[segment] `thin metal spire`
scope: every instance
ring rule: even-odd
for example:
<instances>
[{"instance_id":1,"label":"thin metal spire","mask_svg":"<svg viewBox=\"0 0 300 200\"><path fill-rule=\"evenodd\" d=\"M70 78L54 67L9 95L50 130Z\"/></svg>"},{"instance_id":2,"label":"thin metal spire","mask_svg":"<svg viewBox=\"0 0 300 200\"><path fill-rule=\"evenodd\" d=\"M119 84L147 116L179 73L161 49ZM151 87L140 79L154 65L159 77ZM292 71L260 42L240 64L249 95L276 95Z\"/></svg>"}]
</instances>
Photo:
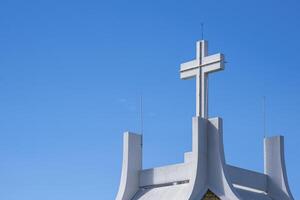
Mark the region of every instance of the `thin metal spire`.
<instances>
[{"instance_id":1,"label":"thin metal spire","mask_svg":"<svg viewBox=\"0 0 300 200\"><path fill-rule=\"evenodd\" d=\"M205 39L204 38L204 23L201 23L201 40Z\"/></svg>"},{"instance_id":2,"label":"thin metal spire","mask_svg":"<svg viewBox=\"0 0 300 200\"><path fill-rule=\"evenodd\" d=\"M140 124L141 122L140 126L142 139L141 145L143 146L143 97L141 94L140 99Z\"/></svg>"},{"instance_id":3,"label":"thin metal spire","mask_svg":"<svg viewBox=\"0 0 300 200\"><path fill-rule=\"evenodd\" d=\"M266 98L267 97L263 96L263 130L264 138L266 138Z\"/></svg>"}]
</instances>

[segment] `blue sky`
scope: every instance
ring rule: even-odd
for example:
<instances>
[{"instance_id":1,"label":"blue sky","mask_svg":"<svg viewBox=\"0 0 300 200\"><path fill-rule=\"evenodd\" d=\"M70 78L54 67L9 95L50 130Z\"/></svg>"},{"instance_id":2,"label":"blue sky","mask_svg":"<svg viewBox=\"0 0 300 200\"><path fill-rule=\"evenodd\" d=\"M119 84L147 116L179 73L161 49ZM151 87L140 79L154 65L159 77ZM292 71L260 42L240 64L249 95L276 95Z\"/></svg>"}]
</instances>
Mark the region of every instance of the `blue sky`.
<instances>
[{"instance_id":1,"label":"blue sky","mask_svg":"<svg viewBox=\"0 0 300 200\"><path fill-rule=\"evenodd\" d=\"M288 177L295 200L300 198L299 184L300 176L299 126L300 120L300 66L299 62L300 42L300 1L257 1L173 1L169 0L135 1L64 1L27 1L1 0L0 5L0 171L0 199L7 200L79 200L114 199L118 188L122 159L122 133L127 130L140 132L139 109L139 98L142 93L144 101L144 168L180 162L183 160L183 153L191 149L191 119L195 111L195 80L184 81L179 79L179 64L195 57L195 43L201 36L200 23L205 22L204 38L209 40L209 53L223 52L228 62L225 70L210 76L210 116L221 116L224 120L224 141L227 163L259 171L263 171L263 130L262 97L267 96L267 136L281 134L285 136Z\"/></svg>"}]
</instances>

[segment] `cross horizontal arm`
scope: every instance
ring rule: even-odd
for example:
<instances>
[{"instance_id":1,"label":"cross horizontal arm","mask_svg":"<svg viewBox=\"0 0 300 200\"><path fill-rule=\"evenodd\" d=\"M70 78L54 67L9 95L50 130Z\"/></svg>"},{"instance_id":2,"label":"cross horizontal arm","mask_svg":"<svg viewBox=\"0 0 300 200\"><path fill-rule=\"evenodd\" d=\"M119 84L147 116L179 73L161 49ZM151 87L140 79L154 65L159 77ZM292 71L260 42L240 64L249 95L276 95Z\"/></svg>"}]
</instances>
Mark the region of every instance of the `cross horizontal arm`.
<instances>
[{"instance_id":1,"label":"cross horizontal arm","mask_svg":"<svg viewBox=\"0 0 300 200\"><path fill-rule=\"evenodd\" d=\"M181 72L189 70L193 68L195 68L199 66L200 66L200 64L198 60L191 60L193 61L186 62L181 64L180 66L180 70Z\"/></svg>"},{"instance_id":2,"label":"cross horizontal arm","mask_svg":"<svg viewBox=\"0 0 300 200\"><path fill-rule=\"evenodd\" d=\"M224 55L222 54L216 54L214 55L208 56L203 59L203 72L206 73L211 73L216 71L223 70L224 68Z\"/></svg>"},{"instance_id":3,"label":"cross horizontal arm","mask_svg":"<svg viewBox=\"0 0 300 200\"><path fill-rule=\"evenodd\" d=\"M188 79L193 77L197 75L197 70L199 70L199 68L192 68L194 69L183 71L181 71L180 76L181 79Z\"/></svg>"},{"instance_id":4,"label":"cross horizontal arm","mask_svg":"<svg viewBox=\"0 0 300 200\"><path fill-rule=\"evenodd\" d=\"M196 71L199 66L200 66L198 60L194 60L192 61L191 61L181 64L180 71L180 78L183 79L187 79L192 77L196 75Z\"/></svg>"},{"instance_id":5,"label":"cross horizontal arm","mask_svg":"<svg viewBox=\"0 0 300 200\"><path fill-rule=\"evenodd\" d=\"M212 55L204 57L203 57L201 65L202 66L210 65L210 64L224 61L224 55L219 53L217 54Z\"/></svg>"},{"instance_id":6,"label":"cross horizontal arm","mask_svg":"<svg viewBox=\"0 0 300 200\"><path fill-rule=\"evenodd\" d=\"M203 68L203 72L206 73L211 73L220 70L224 69L224 55L219 53L220 54L216 54L208 56L202 58L202 62L200 64L200 60L194 60L181 64L180 69L180 78L183 79L187 79L191 78L196 75L198 67L199 68Z\"/></svg>"}]
</instances>

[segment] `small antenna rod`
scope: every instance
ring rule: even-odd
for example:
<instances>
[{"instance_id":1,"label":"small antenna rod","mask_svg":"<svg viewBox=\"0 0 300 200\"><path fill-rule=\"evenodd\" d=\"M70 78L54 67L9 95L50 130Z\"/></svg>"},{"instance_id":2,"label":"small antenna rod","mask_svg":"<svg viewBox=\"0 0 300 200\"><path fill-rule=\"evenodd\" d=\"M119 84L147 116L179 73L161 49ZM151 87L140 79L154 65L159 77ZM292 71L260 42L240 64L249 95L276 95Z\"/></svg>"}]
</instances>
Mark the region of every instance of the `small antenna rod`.
<instances>
[{"instance_id":1,"label":"small antenna rod","mask_svg":"<svg viewBox=\"0 0 300 200\"><path fill-rule=\"evenodd\" d=\"M204 23L201 23L201 38L203 41L204 37Z\"/></svg>"},{"instance_id":2,"label":"small antenna rod","mask_svg":"<svg viewBox=\"0 0 300 200\"><path fill-rule=\"evenodd\" d=\"M141 130L139 131L141 131L142 141L141 145L143 146L143 97L141 94L140 99L140 121L141 125L140 126Z\"/></svg>"},{"instance_id":3,"label":"small antenna rod","mask_svg":"<svg viewBox=\"0 0 300 200\"><path fill-rule=\"evenodd\" d=\"M263 96L263 125L264 139L266 136L266 98L267 97Z\"/></svg>"}]
</instances>

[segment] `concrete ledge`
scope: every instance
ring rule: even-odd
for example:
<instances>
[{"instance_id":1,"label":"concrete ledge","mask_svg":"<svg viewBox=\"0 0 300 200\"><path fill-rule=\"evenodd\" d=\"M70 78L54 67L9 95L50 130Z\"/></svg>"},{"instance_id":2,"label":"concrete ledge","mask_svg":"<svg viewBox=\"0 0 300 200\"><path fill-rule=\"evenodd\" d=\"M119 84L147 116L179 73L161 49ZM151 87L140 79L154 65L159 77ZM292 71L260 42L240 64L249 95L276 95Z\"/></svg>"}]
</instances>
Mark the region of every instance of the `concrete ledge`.
<instances>
[{"instance_id":1,"label":"concrete ledge","mask_svg":"<svg viewBox=\"0 0 300 200\"><path fill-rule=\"evenodd\" d=\"M265 192L267 191L267 176L264 174L256 172L249 170L227 165L227 171L230 178L233 184L234 184L251 188Z\"/></svg>"},{"instance_id":2,"label":"concrete ledge","mask_svg":"<svg viewBox=\"0 0 300 200\"><path fill-rule=\"evenodd\" d=\"M180 163L182 164L178 164L166 166L155 168L143 170L140 173L140 187L144 187L158 185L166 184L175 182L186 181L190 179L191 165L188 163Z\"/></svg>"}]
</instances>

